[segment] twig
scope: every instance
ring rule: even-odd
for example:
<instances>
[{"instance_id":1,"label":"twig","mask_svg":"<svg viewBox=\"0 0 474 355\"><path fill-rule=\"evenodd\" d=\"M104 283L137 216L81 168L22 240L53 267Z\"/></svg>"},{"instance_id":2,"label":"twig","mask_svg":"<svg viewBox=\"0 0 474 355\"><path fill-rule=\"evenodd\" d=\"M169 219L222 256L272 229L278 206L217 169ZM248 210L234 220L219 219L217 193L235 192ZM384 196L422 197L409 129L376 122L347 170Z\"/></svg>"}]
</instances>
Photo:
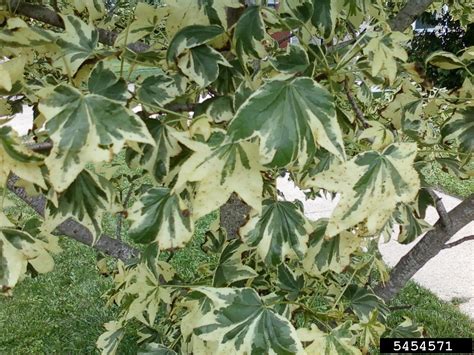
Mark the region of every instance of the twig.
<instances>
[{"instance_id":1,"label":"twig","mask_svg":"<svg viewBox=\"0 0 474 355\"><path fill-rule=\"evenodd\" d=\"M46 141L47 142L37 143L33 143L25 144L26 147L31 150L35 152L48 152L52 149L53 145L52 142Z\"/></svg>"},{"instance_id":2,"label":"twig","mask_svg":"<svg viewBox=\"0 0 474 355\"><path fill-rule=\"evenodd\" d=\"M346 95L353 110L356 116L363 126L364 128L368 128L369 126L368 122L367 122L362 111L358 105L349 87L347 77L344 81L344 88Z\"/></svg>"},{"instance_id":3,"label":"twig","mask_svg":"<svg viewBox=\"0 0 474 355\"><path fill-rule=\"evenodd\" d=\"M124 217L126 217L126 210L134 188L134 182L131 182L130 185L128 192L124 200L123 205L123 211L118 212L116 222L117 222L116 229L116 239L121 240L121 235L123 220Z\"/></svg>"},{"instance_id":4,"label":"twig","mask_svg":"<svg viewBox=\"0 0 474 355\"><path fill-rule=\"evenodd\" d=\"M444 249L451 248L463 243L470 240L474 240L474 235L470 235L462 238L456 241L449 243L445 244L443 248Z\"/></svg>"},{"instance_id":5,"label":"twig","mask_svg":"<svg viewBox=\"0 0 474 355\"><path fill-rule=\"evenodd\" d=\"M443 203L442 204L442 200L432 189L428 188L427 190L430 195L435 203L435 207L439 216L440 221L443 227L446 231L450 231L452 223L448 213Z\"/></svg>"}]
</instances>

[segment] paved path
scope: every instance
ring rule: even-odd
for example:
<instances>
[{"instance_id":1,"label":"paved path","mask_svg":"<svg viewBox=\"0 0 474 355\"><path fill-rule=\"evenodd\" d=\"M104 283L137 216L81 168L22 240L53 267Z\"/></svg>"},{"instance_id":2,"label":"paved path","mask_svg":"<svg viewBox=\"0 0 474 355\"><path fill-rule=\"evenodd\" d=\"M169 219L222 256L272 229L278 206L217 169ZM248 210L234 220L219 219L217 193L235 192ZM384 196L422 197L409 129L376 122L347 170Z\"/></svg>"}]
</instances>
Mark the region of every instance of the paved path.
<instances>
[{"instance_id":1,"label":"paved path","mask_svg":"<svg viewBox=\"0 0 474 355\"><path fill-rule=\"evenodd\" d=\"M442 299L448 301L457 298L465 301L459 306L462 311L474 318L474 241L470 241L459 246L442 251L425 265L420 271L415 274L414 278L418 283L434 292ZM278 187L283 193L286 199L292 201L296 199L303 201L306 216L311 219L317 219L323 217L329 217L337 203L337 198L333 200L320 198L312 200L306 200L304 195L292 182L285 178L278 178ZM393 266L418 241L408 245L401 245L393 240L385 244L381 243L380 249L383 256L388 265ZM22 135L27 133L32 124L32 112L30 108L24 106L24 112L15 116L15 118L8 123ZM460 203L459 199L439 193L448 211ZM468 235L474 234L474 223L473 221L454 236L451 241L453 241ZM430 207L427 212L426 220L432 224L438 219L436 210Z\"/></svg>"},{"instance_id":2,"label":"paved path","mask_svg":"<svg viewBox=\"0 0 474 355\"><path fill-rule=\"evenodd\" d=\"M474 318L474 241L468 241L459 246L441 251L436 257L432 259L420 270L415 274L414 279L421 285L429 289L445 301L450 301L455 298L465 301L460 305L460 310ZM284 195L286 199L292 201L296 199L303 201L306 216L311 219L316 219L330 216L337 203L337 197L333 200L321 198L317 198L313 200L306 200L302 191L295 187L293 183L286 178L279 178L277 185L279 189ZM384 259L388 265L393 266L415 245L418 239L411 244L403 245L396 242L396 235L392 235L392 241L380 244L380 249ZM459 199L437 192L441 198L448 211L452 209L460 203ZM457 233L450 241L454 241L468 235L474 234L474 220ZM431 207L427 209L426 220L433 225L438 219L438 215L435 209Z\"/></svg>"}]
</instances>

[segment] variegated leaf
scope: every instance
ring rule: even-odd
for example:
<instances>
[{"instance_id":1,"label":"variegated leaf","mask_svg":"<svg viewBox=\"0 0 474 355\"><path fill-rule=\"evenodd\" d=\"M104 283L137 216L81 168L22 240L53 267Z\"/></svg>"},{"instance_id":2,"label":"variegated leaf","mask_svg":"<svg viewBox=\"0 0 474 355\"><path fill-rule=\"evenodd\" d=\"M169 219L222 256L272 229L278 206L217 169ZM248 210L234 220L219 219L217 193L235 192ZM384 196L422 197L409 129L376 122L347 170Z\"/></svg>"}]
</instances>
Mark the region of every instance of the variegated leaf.
<instances>
[{"instance_id":1,"label":"variegated leaf","mask_svg":"<svg viewBox=\"0 0 474 355\"><path fill-rule=\"evenodd\" d=\"M189 78L195 82L201 87L205 87L216 80L219 74L219 65L230 66L226 59L219 52L207 45L200 45L202 46L195 47L188 50L179 58L177 64L180 70Z\"/></svg>"},{"instance_id":2,"label":"variegated leaf","mask_svg":"<svg viewBox=\"0 0 474 355\"><path fill-rule=\"evenodd\" d=\"M452 53L444 51L435 51L426 58L425 62L433 65L443 69L449 70L461 68L465 66L461 59Z\"/></svg>"},{"instance_id":3,"label":"variegated leaf","mask_svg":"<svg viewBox=\"0 0 474 355\"><path fill-rule=\"evenodd\" d=\"M184 93L186 89L186 80L180 75L171 76L164 74L148 76L140 85L137 91L138 98L141 103L152 108L161 107L171 102L176 98Z\"/></svg>"},{"instance_id":4,"label":"variegated leaf","mask_svg":"<svg viewBox=\"0 0 474 355\"><path fill-rule=\"evenodd\" d=\"M305 279L303 274L294 272L292 269L285 264L279 264L277 271L277 285L280 290L277 294L284 294L286 298L290 301L295 301L303 288L305 283Z\"/></svg>"},{"instance_id":5,"label":"variegated leaf","mask_svg":"<svg viewBox=\"0 0 474 355\"><path fill-rule=\"evenodd\" d=\"M165 119L148 119L145 122L148 129L155 143L154 145L146 144L139 144L143 154L138 153L132 149L127 149L126 154L126 158L127 162L131 167L136 168L140 167L146 170L154 177L157 182L161 182L168 174L170 170L170 159L173 157L178 155L182 150L174 134L175 130L166 124Z\"/></svg>"},{"instance_id":6,"label":"variegated leaf","mask_svg":"<svg viewBox=\"0 0 474 355\"><path fill-rule=\"evenodd\" d=\"M400 243L404 244L408 244L412 242L419 236L432 227L426 222L422 219L416 218L414 209L408 205L402 204L399 208L395 213L395 220L399 225L399 234L397 240Z\"/></svg>"},{"instance_id":7,"label":"variegated leaf","mask_svg":"<svg viewBox=\"0 0 474 355\"><path fill-rule=\"evenodd\" d=\"M385 327L382 323L378 321L378 311L375 309L373 309L368 316L363 318L360 323L356 324L352 326L352 330L353 330L360 334L359 337L361 346L365 354L369 351L370 346L378 346L380 341L381 337L385 331Z\"/></svg>"},{"instance_id":8,"label":"variegated leaf","mask_svg":"<svg viewBox=\"0 0 474 355\"><path fill-rule=\"evenodd\" d=\"M167 54L167 60L171 62L177 59L185 50L197 47L207 43L218 36L223 33L223 28L216 25L207 26L201 25L193 25L184 28L175 34L168 47Z\"/></svg>"},{"instance_id":9,"label":"variegated leaf","mask_svg":"<svg viewBox=\"0 0 474 355\"><path fill-rule=\"evenodd\" d=\"M0 187L6 186L7 181L10 173L16 174L20 178L46 189L46 185L40 168L43 163L43 158L25 148L21 143L16 133L9 127L0 127Z\"/></svg>"},{"instance_id":10,"label":"variegated leaf","mask_svg":"<svg viewBox=\"0 0 474 355\"><path fill-rule=\"evenodd\" d=\"M347 305L357 316L361 320L365 318L370 318L370 315L373 310L377 310L378 313L381 317L381 319L385 319L389 312L388 308L381 299L374 294L371 290L364 287L361 287L355 284L350 284L346 289L343 295L343 298Z\"/></svg>"},{"instance_id":11,"label":"variegated leaf","mask_svg":"<svg viewBox=\"0 0 474 355\"><path fill-rule=\"evenodd\" d=\"M0 291L4 290L6 292L23 279L27 271L28 264L39 273L45 273L51 271L54 266L54 262L49 252L57 250L57 245L47 237L41 239L32 237L29 233L17 229L10 225L0 226Z\"/></svg>"},{"instance_id":12,"label":"variegated leaf","mask_svg":"<svg viewBox=\"0 0 474 355\"><path fill-rule=\"evenodd\" d=\"M307 249L308 235L312 230L312 226L300 210L294 203L286 201L280 201L266 200L261 214L255 213L247 224L241 228L240 233L243 236L246 243L251 246L256 246L259 254L266 263L276 265L284 261L285 257L295 257L302 259Z\"/></svg>"},{"instance_id":13,"label":"variegated leaf","mask_svg":"<svg viewBox=\"0 0 474 355\"><path fill-rule=\"evenodd\" d=\"M104 326L106 330L103 334L100 335L96 342L96 346L101 350L101 355L112 355L116 354L120 342L125 334L125 330L122 325L120 321L110 321L112 322L105 323Z\"/></svg>"},{"instance_id":14,"label":"variegated leaf","mask_svg":"<svg viewBox=\"0 0 474 355\"><path fill-rule=\"evenodd\" d=\"M344 5L344 1L340 0L313 0L313 14L311 19L311 23L319 30L325 40L329 42L332 39L337 21L337 19Z\"/></svg>"},{"instance_id":15,"label":"variegated leaf","mask_svg":"<svg viewBox=\"0 0 474 355\"><path fill-rule=\"evenodd\" d=\"M304 348L307 354L341 355L360 355L362 354L358 348L354 346L356 339L355 335L351 332L351 322L346 322L333 330L329 333L325 333L320 330L313 324L310 329L304 328L297 329L297 334L300 341L304 343L310 343Z\"/></svg>"},{"instance_id":16,"label":"variegated leaf","mask_svg":"<svg viewBox=\"0 0 474 355\"><path fill-rule=\"evenodd\" d=\"M266 54L266 50L261 42L266 37L265 27L259 6L248 6L240 17L236 25L233 39L237 54L242 61L246 57L263 58Z\"/></svg>"},{"instance_id":17,"label":"variegated leaf","mask_svg":"<svg viewBox=\"0 0 474 355\"><path fill-rule=\"evenodd\" d=\"M106 11L104 3L102 0L74 0L75 7L78 12L82 13L87 9L89 16L89 21L92 22L96 20L100 19L104 16Z\"/></svg>"},{"instance_id":18,"label":"variegated leaf","mask_svg":"<svg viewBox=\"0 0 474 355\"><path fill-rule=\"evenodd\" d=\"M364 51L365 54L370 56L370 59L372 67L372 76L376 76L380 73L385 77L389 79L390 83L393 83L396 77L398 68L396 58L404 62L407 60L408 56L402 44L410 39L410 37L400 32L391 32L391 33L383 35L376 33L372 34L372 38L369 43L365 46Z\"/></svg>"},{"instance_id":19,"label":"variegated leaf","mask_svg":"<svg viewBox=\"0 0 474 355\"><path fill-rule=\"evenodd\" d=\"M312 275L320 275L329 270L339 273L343 271L350 262L350 257L360 246L362 240L351 233L344 231L330 239L325 239L326 230L328 221L324 219L319 219L315 227L314 231L310 236L308 250L303 261L303 266L306 272Z\"/></svg>"},{"instance_id":20,"label":"variegated leaf","mask_svg":"<svg viewBox=\"0 0 474 355\"><path fill-rule=\"evenodd\" d=\"M160 187L149 189L132 207L132 211L129 217L132 222L129 232L130 238L139 243L149 243L155 240L161 250L172 249L183 247L191 238L193 234L194 224L190 216L190 212L182 199L178 195L173 193L168 188Z\"/></svg>"},{"instance_id":21,"label":"variegated leaf","mask_svg":"<svg viewBox=\"0 0 474 355\"><path fill-rule=\"evenodd\" d=\"M416 143L396 143L389 146L382 152L369 151L359 154L351 160L338 165L334 164L327 170L309 179L307 185L341 193L341 199L331 217L326 232L327 236L334 236L341 232L362 222L366 223L369 235L373 235L383 227L395 210L398 202L410 203L415 199L420 187L420 181L413 164L417 151Z\"/></svg>"},{"instance_id":22,"label":"variegated leaf","mask_svg":"<svg viewBox=\"0 0 474 355\"><path fill-rule=\"evenodd\" d=\"M309 60L308 56L306 52L301 46L297 45L288 45L286 53L277 55L276 54L275 58L270 60L270 62L275 69L283 73L294 73L303 72L309 65Z\"/></svg>"},{"instance_id":23,"label":"variegated leaf","mask_svg":"<svg viewBox=\"0 0 474 355\"><path fill-rule=\"evenodd\" d=\"M313 5L312 0L286 0L279 3L278 11L280 15L287 20L289 15L291 17L291 21L295 21L297 19L301 21L302 23L306 23L313 15Z\"/></svg>"},{"instance_id":24,"label":"variegated leaf","mask_svg":"<svg viewBox=\"0 0 474 355\"><path fill-rule=\"evenodd\" d=\"M131 43L139 41L144 37L152 33L161 26L164 19L170 10L166 7L156 7L140 1L136 6L134 15L134 19L117 37L114 44L117 47L123 47Z\"/></svg>"},{"instance_id":25,"label":"variegated leaf","mask_svg":"<svg viewBox=\"0 0 474 355\"><path fill-rule=\"evenodd\" d=\"M90 230L96 239L101 233L101 221L105 212L111 211L112 207L114 190L112 185L106 179L87 170L83 170L67 189L59 195L56 202L57 206L49 200L45 210L45 221L42 229L51 232L61 223L71 216Z\"/></svg>"},{"instance_id":26,"label":"variegated leaf","mask_svg":"<svg viewBox=\"0 0 474 355\"><path fill-rule=\"evenodd\" d=\"M50 173L50 180L56 191L60 192L66 189L89 162L99 162L111 160L114 154L118 153L127 141L155 144L141 119L124 106L125 102L116 100L127 97L123 85L118 82L105 88L97 85L94 76L101 75L101 70L98 66L91 74L89 81L89 89L91 93L85 94L66 84L59 85L40 102L39 109L46 119L46 127L54 144L52 151L45 161Z\"/></svg>"},{"instance_id":27,"label":"variegated leaf","mask_svg":"<svg viewBox=\"0 0 474 355\"><path fill-rule=\"evenodd\" d=\"M18 57L9 60L0 64L0 95L9 95L16 94L21 89L23 80L24 68L27 60L23 57Z\"/></svg>"},{"instance_id":28,"label":"variegated leaf","mask_svg":"<svg viewBox=\"0 0 474 355\"><path fill-rule=\"evenodd\" d=\"M418 326L414 321L407 317L404 317L404 321L392 329L389 335L390 338L417 338L422 337L423 333L423 327Z\"/></svg>"},{"instance_id":29,"label":"variegated leaf","mask_svg":"<svg viewBox=\"0 0 474 355\"><path fill-rule=\"evenodd\" d=\"M246 288L198 288L197 290L205 295L212 301L212 305L200 319L196 319L196 327L193 333L203 340L215 342L215 353L262 354L303 354L303 348L296 336L296 332L293 326L287 319L273 311L259 296L254 289Z\"/></svg>"},{"instance_id":30,"label":"variegated leaf","mask_svg":"<svg viewBox=\"0 0 474 355\"><path fill-rule=\"evenodd\" d=\"M442 127L441 132L444 141L455 139L459 144L460 149L464 152L469 154L474 152L474 106L466 106L456 111L452 118Z\"/></svg>"},{"instance_id":31,"label":"variegated leaf","mask_svg":"<svg viewBox=\"0 0 474 355\"><path fill-rule=\"evenodd\" d=\"M193 214L197 219L217 209L227 201L233 192L237 193L245 202L256 210L261 212L262 181L258 159L258 148L255 143L246 142L236 143L225 141L222 134L214 134L215 141L205 144L190 140L181 135L175 135L181 142L194 151L193 155L184 162L180 169L178 179L174 188L177 192L184 188L186 182L197 182L195 197L193 201Z\"/></svg>"},{"instance_id":32,"label":"variegated leaf","mask_svg":"<svg viewBox=\"0 0 474 355\"><path fill-rule=\"evenodd\" d=\"M278 80L270 81L265 84L247 99L237 112L228 129L229 133L234 140L241 140L260 137L260 153L264 164L274 167L283 167L297 161L304 164L310 156L314 154L317 143L341 159L345 158L344 146L342 140L342 134L336 116L333 99L327 90L309 78L297 78L290 81L282 81Z\"/></svg>"},{"instance_id":33,"label":"variegated leaf","mask_svg":"<svg viewBox=\"0 0 474 355\"><path fill-rule=\"evenodd\" d=\"M258 273L250 267L242 263L242 254L250 249L238 240L234 240L229 242L220 255L218 265L215 270L213 278L213 287L222 287L227 286L237 281L249 279L258 276Z\"/></svg>"},{"instance_id":34,"label":"variegated leaf","mask_svg":"<svg viewBox=\"0 0 474 355\"><path fill-rule=\"evenodd\" d=\"M61 50L60 58L57 58L57 63L63 67L63 73L73 76L84 61L93 55L98 41L98 31L93 27L85 23L78 17L71 15L61 15L65 26L65 32L59 36L56 42Z\"/></svg>"}]
</instances>

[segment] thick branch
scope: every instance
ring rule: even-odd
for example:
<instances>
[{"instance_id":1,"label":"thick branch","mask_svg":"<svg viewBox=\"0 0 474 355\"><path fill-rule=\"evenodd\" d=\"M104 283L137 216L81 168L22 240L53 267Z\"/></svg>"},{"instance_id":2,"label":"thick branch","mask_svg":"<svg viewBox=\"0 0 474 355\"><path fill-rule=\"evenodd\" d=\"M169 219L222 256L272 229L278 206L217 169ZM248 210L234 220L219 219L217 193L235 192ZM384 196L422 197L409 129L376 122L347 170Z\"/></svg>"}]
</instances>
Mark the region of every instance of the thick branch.
<instances>
[{"instance_id":1,"label":"thick branch","mask_svg":"<svg viewBox=\"0 0 474 355\"><path fill-rule=\"evenodd\" d=\"M451 225L451 221L448 213L443 203L442 204L442 199L431 189L427 189L428 192L433 200L435 204L435 207L439 216L439 221L444 228L445 228L448 233L450 232Z\"/></svg>"},{"instance_id":2,"label":"thick branch","mask_svg":"<svg viewBox=\"0 0 474 355\"><path fill-rule=\"evenodd\" d=\"M389 21L389 25L393 31L398 31L402 32L412 24L418 16L422 14L431 4L434 0L409 0L405 6L398 12L396 16Z\"/></svg>"},{"instance_id":3,"label":"thick branch","mask_svg":"<svg viewBox=\"0 0 474 355\"><path fill-rule=\"evenodd\" d=\"M58 13L44 6L24 2L21 0L11 0L8 2L10 10L11 11L16 14L22 15L59 28L64 28L64 23ZM99 36L99 42L109 46L113 46L118 35L117 33L99 28L97 29ZM135 52L145 52L151 47L143 42L135 42L128 45L129 49Z\"/></svg>"},{"instance_id":4,"label":"thick branch","mask_svg":"<svg viewBox=\"0 0 474 355\"><path fill-rule=\"evenodd\" d=\"M116 239L111 238L106 235L102 235L97 242L93 245L93 237L89 230L81 224L70 218L58 226L55 234L60 235L64 235L76 240L108 255L122 260L127 261L139 255L139 251L127 244ZM44 217L44 211L46 203L46 198L42 195L34 197L29 196L23 188L14 186L19 177L11 176L8 181L7 185L9 189L37 212L40 216Z\"/></svg>"},{"instance_id":5,"label":"thick branch","mask_svg":"<svg viewBox=\"0 0 474 355\"><path fill-rule=\"evenodd\" d=\"M446 228L441 218L436 222L433 229L428 232L407 254L403 256L390 273L390 280L384 285L380 285L375 289L375 293L386 301L394 297L414 275L418 271L431 259L439 253L444 248L447 241L463 227L472 221L474 213L474 194L472 194L447 214L451 222L449 232Z\"/></svg>"},{"instance_id":6,"label":"thick branch","mask_svg":"<svg viewBox=\"0 0 474 355\"><path fill-rule=\"evenodd\" d=\"M456 241L449 243L445 244L443 248L444 249L446 249L454 247L463 243L467 241L471 241L474 240L474 235L470 235L462 238Z\"/></svg>"}]
</instances>

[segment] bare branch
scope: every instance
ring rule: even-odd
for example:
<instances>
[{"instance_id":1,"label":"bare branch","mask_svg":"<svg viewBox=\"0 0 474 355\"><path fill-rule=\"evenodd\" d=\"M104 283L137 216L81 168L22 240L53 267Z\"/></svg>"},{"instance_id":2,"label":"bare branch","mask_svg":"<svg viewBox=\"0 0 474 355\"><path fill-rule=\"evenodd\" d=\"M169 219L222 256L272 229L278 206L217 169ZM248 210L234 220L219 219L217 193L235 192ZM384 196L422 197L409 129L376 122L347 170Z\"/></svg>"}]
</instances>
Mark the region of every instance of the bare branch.
<instances>
[{"instance_id":1,"label":"bare branch","mask_svg":"<svg viewBox=\"0 0 474 355\"><path fill-rule=\"evenodd\" d=\"M451 248L461 244L467 241L474 240L474 235L470 235L462 238L456 241L449 243L445 244L443 248L444 249Z\"/></svg>"},{"instance_id":2,"label":"bare branch","mask_svg":"<svg viewBox=\"0 0 474 355\"><path fill-rule=\"evenodd\" d=\"M367 120L366 120L362 111L358 105L349 87L347 77L344 82L344 88L346 95L353 110L356 116L365 128L369 127Z\"/></svg>"},{"instance_id":3,"label":"bare branch","mask_svg":"<svg viewBox=\"0 0 474 355\"><path fill-rule=\"evenodd\" d=\"M44 6L28 3L21 0L9 0L8 3L10 9L13 13L25 16L56 27L64 28L64 24L61 17L54 11ZM97 28L99 36L99 42L108 45L113 46L118 35L117 33L103 29ZM151 47L143 42L128 43L128 48L133 51L138 53L147 51Z\"/></svg>"},{"instance_id":4,"label":"bare branch","mask_svg":"<svg viewBox=\"0 0 474 355\"><path fill-rule=\"evenodd\" d=\"M124 200L123 205L123 211L118 212L116 222L116 239L121 240L121 235L123 220L124 217L126 217L126 210L128 206L129 201L133 192L134 187L134 183L133 180L130 184L128 192Z\"/></svg>"},{"instance_id":5,"label":"bare branch","mask_svg":"<svg viewBox=\"0 0 474 355\"><path fill-rule=\"evenodd\" d=\"M431 4L434 0L410 0L397 14L396 16L389 21L389 25L393 31L403 31L411 25L419 15L421 15Z\"/></svg>"},{"instance_id":6,"label":"bare branch","mask_svg":"<svg viewBox=\"0 0 474 355\"><path fill-rule=\"evenodd\" d=\"M442 198L439 197L432 189L428 188L427 190L430 195L435 203L435 207L439 216L439 220L442 226L449 232L451 228L451 224L452 224L448 213L443 203L442 202Z\"/></svg>"},{"instance_id":7,"label":"bare branch","mask_svg":"<svg viewBox=\"0 0 474 355\"><path fill-rule=\"evenodd\" d=\"M93 244L93 238L91 232L81 224L70 218L58 226L54 234L59 235L64 235L76 240L110 256L126 261L136 257L139 255L139 251L131 246L123 242L102 234L95 244ZM31 207L41 216L44 217L44 211L46 203L46 199L43 195L35 196L36 197L29 196L23 188L15 186L16 181L19 180L17 176L11 175L7 183L7 188L11 191Z\"/></svg>"}]
</instances>

